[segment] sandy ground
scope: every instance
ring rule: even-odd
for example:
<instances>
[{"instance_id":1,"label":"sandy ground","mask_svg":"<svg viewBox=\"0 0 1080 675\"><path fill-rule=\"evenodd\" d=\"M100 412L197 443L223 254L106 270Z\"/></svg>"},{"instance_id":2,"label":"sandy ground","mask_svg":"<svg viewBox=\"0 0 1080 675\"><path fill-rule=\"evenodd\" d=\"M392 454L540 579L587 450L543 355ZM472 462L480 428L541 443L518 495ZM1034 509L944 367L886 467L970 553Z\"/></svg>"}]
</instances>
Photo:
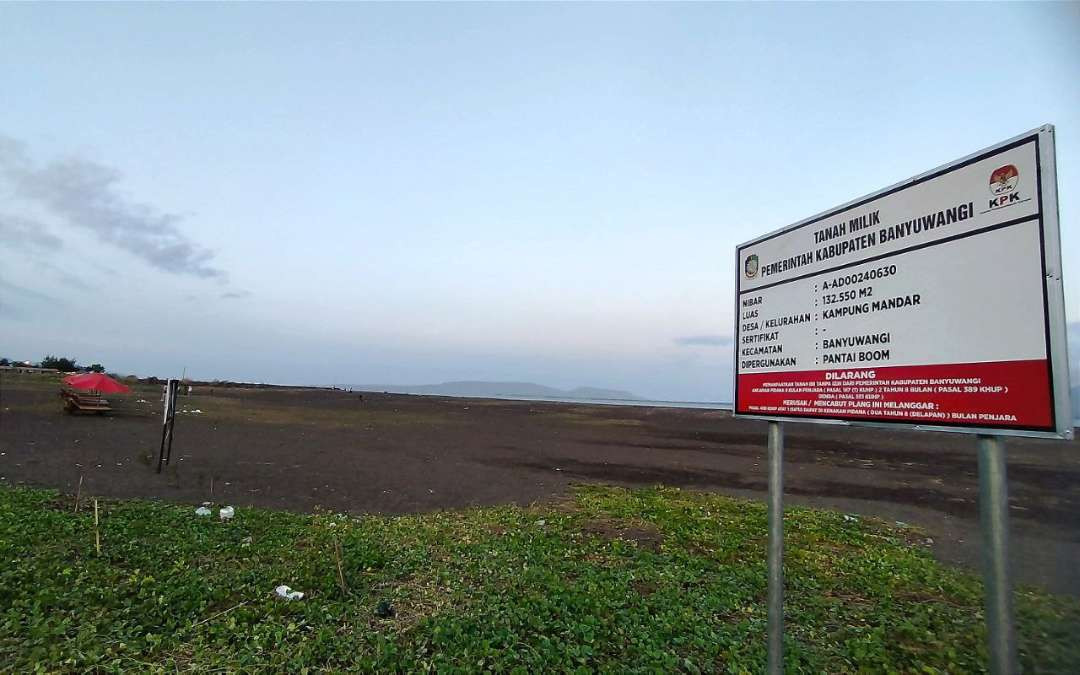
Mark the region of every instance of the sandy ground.
<instances>
[{"instance_id":1,"label":"sandy ground","mask_svg":"<svg viewBox=\"0 0 1080 675\"><path fill-rule=\"evenodd\" d=\"M178 417L172 464L160 475L155 473L161 421L160 389L148 388L119 400L120 409L111 416L72 417L62 414L56 386L36 378L6 376L0 387L0 483L55 487L73 494L82 475L86 494L117 497L148 497L195 504L204 500L305 511L318 507L355 512L401 513L504 503L525 504L562 495L572 483L599 482L632 485L666 484L763 499L766 490L765 423L732 419L726 412L424 397L311 390L202 389L181 401ZM843 428L791 423L786 428L785 496L787 503L839 509L920 526L934 542L935 554L947 562L979 568L975 439L964 435ZM1080 443L1010 439L1008 445L1013 564L1018 582L1080 596Z\"/></svg>"}]
</instances>

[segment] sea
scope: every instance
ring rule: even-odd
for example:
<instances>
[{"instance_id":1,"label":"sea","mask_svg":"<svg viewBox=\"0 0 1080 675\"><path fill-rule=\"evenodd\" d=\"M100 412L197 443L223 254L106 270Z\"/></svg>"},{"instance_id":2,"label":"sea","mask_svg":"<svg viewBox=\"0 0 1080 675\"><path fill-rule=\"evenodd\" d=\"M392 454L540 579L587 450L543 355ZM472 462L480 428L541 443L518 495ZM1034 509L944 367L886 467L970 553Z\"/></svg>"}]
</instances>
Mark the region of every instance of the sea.
<instances>
[{"instance_id":1,"label":"sea","mask_svg":"<svg viewBox=\"0 0 1080 675\"><path fill-rule=\"evenodd\" d=\"M597 405L653 407L687 408L698 409L733 410L733 404L729 402L664 401L660 400L625 399L586 398L564 397L523 397L499 396L494 398L508 400L537 401Z\"/></svg>"},{"instance_id":2,"label":"sea","mask_svg":"<svg viewBox=\"0 0 1080 675\"><path fill-rule=\"evenodd\" d=\"M669 401L659 400L568 397L518 396L510 395L488 395L484 396L449 394L411 394L415 395L427 395L441 397L502 400L547 402L595 405L684 408L695 409L733 410L733 404L729 402Z\"/></svg>"}]
</instances>

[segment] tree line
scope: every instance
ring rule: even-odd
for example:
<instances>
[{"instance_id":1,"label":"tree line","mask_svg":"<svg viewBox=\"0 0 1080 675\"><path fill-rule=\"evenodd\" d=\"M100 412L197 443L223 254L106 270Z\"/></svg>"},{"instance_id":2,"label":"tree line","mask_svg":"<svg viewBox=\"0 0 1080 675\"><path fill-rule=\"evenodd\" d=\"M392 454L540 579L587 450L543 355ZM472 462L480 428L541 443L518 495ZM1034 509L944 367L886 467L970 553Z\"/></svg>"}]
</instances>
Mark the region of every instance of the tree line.
<instances>
[{"instance_id":1,"label":"tree line","mask_svg":"<svg viewBox=\"0 0 1080 675\"><path fill-rule=\"evenodd\" d=\"M104 373L105 369L103 365L99 363L94 363L88 366L80 366L74 358L68 357L56 356L51 354L45 356L41 361L35 364L31 364L32 367L55 369L64 372L72 372L76 371L87 372ZM24 362L15 362L7 358L0 358L0 366L23 365Z\"/></svg>"}]
</instances>

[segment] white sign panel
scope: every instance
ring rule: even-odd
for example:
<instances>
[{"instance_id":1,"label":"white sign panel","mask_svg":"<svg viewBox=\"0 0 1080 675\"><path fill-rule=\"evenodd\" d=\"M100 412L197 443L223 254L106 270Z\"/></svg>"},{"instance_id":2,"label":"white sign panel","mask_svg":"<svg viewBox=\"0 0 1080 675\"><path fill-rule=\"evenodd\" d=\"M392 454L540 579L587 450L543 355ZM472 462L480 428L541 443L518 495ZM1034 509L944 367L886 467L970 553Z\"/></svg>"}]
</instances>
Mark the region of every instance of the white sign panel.
<instances>
[{"instance_id":1,"label":"white sign panel","mask_svg":"<svg viewBox=\"0 0 1080 675\"><path fill-rule=\"evenodd\" d=\"M735 413L755 417L914 426L985 433L1072 437L1065 335L1052 126L1048 126L737 247L737 289Z\"/></svg>"}]
</instances>

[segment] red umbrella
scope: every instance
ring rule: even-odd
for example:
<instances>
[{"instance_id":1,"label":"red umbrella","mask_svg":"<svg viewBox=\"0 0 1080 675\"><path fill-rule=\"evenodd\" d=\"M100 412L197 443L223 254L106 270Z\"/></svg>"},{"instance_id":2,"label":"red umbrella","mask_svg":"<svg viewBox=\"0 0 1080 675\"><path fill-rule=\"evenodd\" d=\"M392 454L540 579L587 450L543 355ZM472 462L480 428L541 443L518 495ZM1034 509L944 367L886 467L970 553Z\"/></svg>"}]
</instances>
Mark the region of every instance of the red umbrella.
<instances>
[{"instance_id":1,"label":"red umbrella","mask_svg":"<svg viewBox=\"0 0 1080 675\"><path fill-rule=\"evenodd\" d=\"M130 393L130 388L101 373L86 373L82 374L72 375L63 379L63 383L75 389L97 391L103 393Z\"/></svg>"}]
</instances>

